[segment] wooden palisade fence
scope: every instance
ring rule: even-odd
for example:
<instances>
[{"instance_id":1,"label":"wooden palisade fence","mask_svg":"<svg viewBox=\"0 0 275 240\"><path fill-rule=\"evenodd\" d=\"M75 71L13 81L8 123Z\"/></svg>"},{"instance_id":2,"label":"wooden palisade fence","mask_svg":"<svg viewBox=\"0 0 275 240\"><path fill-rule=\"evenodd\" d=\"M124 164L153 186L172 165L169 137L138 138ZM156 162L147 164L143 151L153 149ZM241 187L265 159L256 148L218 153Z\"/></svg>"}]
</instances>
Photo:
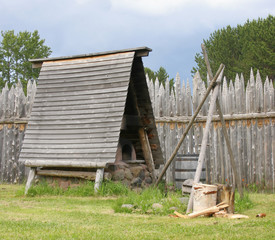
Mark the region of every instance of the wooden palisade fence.
<instances>
[{"instance_id":1,"label":"wooden palisade fence","mask_svg":"<svg viewBox=\"0 0 275 240\"><path fill-rule=\"evenodd\" d=\"M229 135L239 172L245 185L257 185L262 188L275 190L275 119L274 88L272 82L268 78L262 83L259 71L255 78L251 72L250 78L245 88L244 78L237 75L234 84L231 80L228 85L225 79L222 84L220 94L220 100ZM174 92L170 95L168 81L165 88L157 82L148 81L149 90L157 125L159 136L165 159L169 158L189 121L194 110L198 105L205 92L206 86L197 73L193 79L193 94L189 84L181 83L180 76L176 76ZM0 182L9 182L13 183L23 181L25 174L25 167L18 163L19 154L36 91L36 84L30 81L27 88L27 96L25 96L20 83L10 89L6 86L0 95ZM211 183L220 182L218 183L232 182L232 171L218 115L214 114L206 157L206 182ZM206 122L209 101L206 101L192 128L189 132L180 149L178 154L199 154L203 128ZM174 182L180 173L175 172L175 161L169 168L166 175L166 182Z\"/></svg>"},{"instance_id":2,"label":"wooden palisade fence","mask_svg":"<svg viewBox=\"0 0 275 240\"><path fill-rule=\"evenodd\" d=\"M10 91L7 85L2 89L2 93L0 93L0 182L8 182L13 183L22 182L25 176L25 167L19 163L19 155L23 140L25 131L30 115L32 107L34 100L36 89L36 83L28 82L27 89L27 98L25 95L22 86L20 82L14 86L12 86Z\"/></svg>"},{"instance_id":3,"label":"wooden palisade fence","mask_svg":"<svg viewBox=\"0 0 275 240\"><path fill-rule=\"evenodd\" d=\"M250 78L245 88L243 74L240 78L237 74L234 84L231 80L228 85L225 77L222 84L219 98L228 131L235 160L237 163L238 171L241 176L244 186L257 184L259 188L271 189L275 189L275 117L274 90L273 83L267 77L263 84L259 73L257 71L256 80L251 69ZM191 117L193 112L200 102L206 90L206 86L197 72L193 79L193 95L189 83L185 86L183 81L182 86L179 75L176 76L175 87L174 92L169 93L169 89L168 80L166 87L159 86L157 79L154 85L150 80L148 83L161 144L164 154L164 159L168 159L181 136ZM215 112L211 128L205 162L206 174L206 181L209 183L232 183L232 178L233 174L218 114ZM206 101L192 128L189 132L188 136L184 141L179 151L179 154L198 154L206 121L210 101ZM173 182L180 177L180 173L175 172L175 161L169 168L166 175L167 182Z\"/></svg>"}]
</instances>

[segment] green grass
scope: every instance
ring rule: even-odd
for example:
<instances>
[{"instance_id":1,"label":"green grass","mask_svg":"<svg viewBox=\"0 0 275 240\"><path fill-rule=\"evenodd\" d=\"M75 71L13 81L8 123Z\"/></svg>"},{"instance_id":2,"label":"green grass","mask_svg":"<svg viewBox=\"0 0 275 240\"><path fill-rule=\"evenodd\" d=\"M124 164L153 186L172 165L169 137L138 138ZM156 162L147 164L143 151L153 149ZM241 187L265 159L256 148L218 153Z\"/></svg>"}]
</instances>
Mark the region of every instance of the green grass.
<instances>
[{"instance_id":1,"label":"green grass","mask_svg":"<svg viewBox=\"0 0 275 240\"><path fill-rule=\"evenodd\" d=\"M43 194L32 197L26 197L21 194L24 188L22 185L0 185L0 239L109 239L197 239L275 239L275 194L263 194L253 193L249 194L249 198L253 205L250 209L243 210L242 214L248 215L250 219L233 220L221 218L203 218L187 219L171 218L166 215L143 214L137 213L115 213L113 208L120 197L111 197L109 190L104 189L107 196L97 195L82 197L69 195L69 192L62 195L47 195ZM257 214L263 212L267 214L266 218L256 218ZM125 199L129 194L127 192Z\"/></svg>"},{"instance_id":2,"label":"green grass","mask_svg":"<svg viewBox=\"0 0 275 240\"><path fill-rule=\"evenodd\" d=\"M44 196L44 195L51 196L76 196L80 197L97 196L111 196L124 195L128 193L129 189L124 185L120 183L116 183L112 181L104 181L101 186L101 187L97 193L94 190L94 182L88 181L84 182L78 186L70 187L66 190L61 188L57 186L50 185L45 181L43 181L39 183L39 184L31 186L31 187L28 191L27 197ZM23 196L24 194L24 188L17 190L17 196ZM59 184L54 184L57 185Z\"/></svg>"},{"instance_id":3,"label":"green grass","mask_svg":"<svg viewBox=\"0 0 275 240\"><path fill-rule=\"evenodd\" d=\"M249 196L248 192L245 191L244 194L243 198L241 199L239 194L237 192L235 195L235 212L238 213L242 213L246 210L253 208L254 205L252 201Z\"/></svg>"},{"instance_id":4,"label":"green grass","mask_svg":"<svg viewBox=\"0 0 275 240\"><path fill-rule=\"evenodd\" d=\"M119 197L116 202L114 208L115 212L125 212L130 213L132 212L137 213L135 212L146 214L153 214L166 215L170 214L174 212L174 210L170 210L171 207L176 207L178 211L182 211L182 212L186 210L186 206L182 204L179 199L182 196L178 193L169 193L167 197L160 189L154 188L148 188L139 193L133 192L135 191L131 191L125 196ZM121 208L122 204L130 204L134 206L134 209ZM155 209L151 207L155 203L159 203L164 207L160 209Z\"/></svg>"}]
</instances>

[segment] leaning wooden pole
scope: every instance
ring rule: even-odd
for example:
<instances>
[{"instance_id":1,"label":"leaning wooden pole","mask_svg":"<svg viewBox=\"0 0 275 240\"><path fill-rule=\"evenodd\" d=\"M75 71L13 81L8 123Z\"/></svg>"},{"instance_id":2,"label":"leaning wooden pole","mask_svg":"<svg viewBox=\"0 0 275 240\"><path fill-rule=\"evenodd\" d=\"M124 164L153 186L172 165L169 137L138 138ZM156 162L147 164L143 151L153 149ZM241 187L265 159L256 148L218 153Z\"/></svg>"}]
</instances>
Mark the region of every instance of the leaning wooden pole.
<instances>
[{"instance_id":1,"label":"leaning wooden pole","mask_svg":"<svg viewBox=\"0 0 275 240\"><path fill-rule=\"evenodd\" d=\"M193 124L195 120L205 101L210 93L212 89L216 84L216 82L218 78L224 67L224 66L225 65L221 64L215 76L210 83L208 87L204 97L201 102L197 108L190 121L185 129L183 134L177 145L174 150L171 156L166 163L156 182L155 186L157 186L160 182L162 178L167 170L167 169L173 160L177 153L181 145Z\"/></svg>"},{"instance_id":2,"label":"leaning wooden pole","mask_svg":"<svg viewBox=\"0 0 275 240\"><path fill-rule=\"evenodd\" d=\"M221 106L220 105L219 100L217 97L216 103L217 111L219 115L221 121L223 134L225 138L226 143L230 159L230 161L233 171L233 187L235 190L235 182L236 180L238 191L239 193L241 198L243 198L243 191L240 174L238 174L237 167L235 162L233 153L230 142L226 127L224 119L222 112ZM208 57L204 44L201 45L201 46L203 53L209 76L210 80L210 82L213 77L213 75Z\"/></svg>"},{"instance_id":3,"label":"leaning wooden pole","mask_svg":"<svg viewBox=\"0 0 275 240\"><path fill-rule=\"evenodd\" d=\"M221 72L217 81L219 83L215 87L212 94L209 109L205 129L204 127L202 143L201 147L197 166L193 184L190 195L187 209L187 213L189 213L192 209L193 205L194 185L195 184L199 182L202 170L203 164L205 158L206 150L208 139L209 132L215 107L216 100L218 96L219 90L219 86L222 78L222 74Z\"/></svg>"}]
</instances>

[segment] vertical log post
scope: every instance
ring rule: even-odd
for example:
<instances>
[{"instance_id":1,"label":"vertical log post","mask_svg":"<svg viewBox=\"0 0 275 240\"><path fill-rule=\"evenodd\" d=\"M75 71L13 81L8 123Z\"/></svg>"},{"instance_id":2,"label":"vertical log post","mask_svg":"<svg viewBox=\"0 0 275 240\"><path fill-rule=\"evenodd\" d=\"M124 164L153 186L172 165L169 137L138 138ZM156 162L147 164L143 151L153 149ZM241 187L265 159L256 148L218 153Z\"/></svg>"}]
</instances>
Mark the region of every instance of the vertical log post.
<instances>
[{"instance_id":1,"label":"vertical log post","mask_svg":"<svg viewBox=\"0 0 275 240\"><path fill-rule=\"evenodd\" d=\"M211 82L210 81L209 87L208 87L204 97L199 105L196 110L188 124L188 125L184 130L184 132L182 136L174 150L171 156L166 163L159 176L155 185L156 186L159 184L167 169L175 157L178 151L188 132L192 126L196 118L204 103L211 91L214 86L215 86L217 79L222 71L225 65L221 64L215 76Z\"/></svg>"},{"instance_id":2,"label":"vertical log post","mask_svg":"<svg viewBox=\"0 0 275 240\"><path fill-rule=\"evenodd\" d=\"M233 170L233 192L235 188L235 182L236 180L238 191L239 193L241 198L243 198L243 191L241 179L241 176L238 172L234 158L233 152L231 146L226 128L225 122L223 116L223 115L219 101L219 100L217 97L216 103L217 111L219 115L221 122L222 126L222 130L224 135L228 151L231 165ZM204 44L201 45L207 69L209 75L210 81L212 80L213 76L207 53Z\"/></svg>"},{"instance_id":3,"label":"vertical log post","mask_svg":"<svg viewBox=\"0 0 275 240\"><path fill-rule=\"evenodd\" d=\"M104 174L104 168L98 168L96 172L96 175L94 189L96 193L97 193L102 183Z\"/></svg>"},{"instance_id":4,"label":"vertical log post","mask_svg":"<svg viewBox=\"0 0 275 240\"><path fill-rule=\"evenodd\" d=\"M32 184L36 174L36 167L31 167L31 169L30 169L26 185L25 190L25 196L28 192L28 191Z\"/></svg>"},{"instance_id":5,"label":"vertical log post","mask_svg":"<svg viewBox=\"0 0 275 240\"><path fill-rule=\"evenodd\" d=\"M149 142L148 136L144 128L140 128L139 131L139 136L145 161L148 167L148 169L151 174L153 183L155 183L156 177L155 172L155 168L152 154L151 149Z\"/></svg>"},{"instance_id":6,"label":"vertical log post","mask_svg":"<svg viewBox=\"0 0 275 240\"><path fill-rule=\"evenodd\" d=\"M222 78L222 76L223 70L219 77L218 81L217 79L218 85L216 85L213 91L213 93L211 97L210 105L208 113L207 120L205 128L203 132L203 136L201 148L199 156L198 163L194 179L194 182L191 191L190 195L187 209L187 213L189 213L192 209L193 205L194 185L195 184L199 182L202 170L203 163L205 158L207 144L208 140L208 136L213 115L215 107L216 100L218 96L220 83Z\"/></svg>"}]
</instances>

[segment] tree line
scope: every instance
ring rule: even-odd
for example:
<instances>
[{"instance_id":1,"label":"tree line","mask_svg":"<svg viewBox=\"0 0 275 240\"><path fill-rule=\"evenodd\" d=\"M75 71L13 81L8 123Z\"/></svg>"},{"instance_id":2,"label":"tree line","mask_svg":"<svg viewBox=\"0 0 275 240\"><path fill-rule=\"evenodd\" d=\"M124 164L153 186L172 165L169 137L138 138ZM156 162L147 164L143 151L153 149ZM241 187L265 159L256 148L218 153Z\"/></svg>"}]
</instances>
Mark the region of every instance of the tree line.
<instances>
[{"instance_id":1,"label":"tree line","mask_svg":"<svg viewBox=\"0 0 275 240\"><path fill-rule=\"evenodd\" d=\"M274 81L275 75L275 46L274 42L275 30L275 21L274 16L270 15L265 19L249 20L243 25L238 25L234 27L229 26L215 31L211 33L209 39L203 40L203 42L206 47L211 66L214 73L222 62L226 66L224 74L228 79L235 79L236 73L243 73L245 79L249 79L250 69L252 68L256 71L258 68L264 76L267 76ZM53 51L45 43L45 39L41 39L37 30L32 32L24 31L16 34L13 29L8 31L1 31L1 35L2 39L0 43L0 91L6 84L10 87L20 79L26 92L26 86L28 79L37 80L39 73L39 69L32 69L32 65L28 59L44 58L49 57ZM174 83L174 79L170 78L165 68L160 67L156 72L145 66L145 72L154 83L157 77L161 85L165 86L165 81L169 81L170 91ZM192 75L198 70L203 80L206 80L206 75L207 71L204 61L202 52L195 55L195 61L197 65L191 71Z\"/></svg>"}]
</instances>

